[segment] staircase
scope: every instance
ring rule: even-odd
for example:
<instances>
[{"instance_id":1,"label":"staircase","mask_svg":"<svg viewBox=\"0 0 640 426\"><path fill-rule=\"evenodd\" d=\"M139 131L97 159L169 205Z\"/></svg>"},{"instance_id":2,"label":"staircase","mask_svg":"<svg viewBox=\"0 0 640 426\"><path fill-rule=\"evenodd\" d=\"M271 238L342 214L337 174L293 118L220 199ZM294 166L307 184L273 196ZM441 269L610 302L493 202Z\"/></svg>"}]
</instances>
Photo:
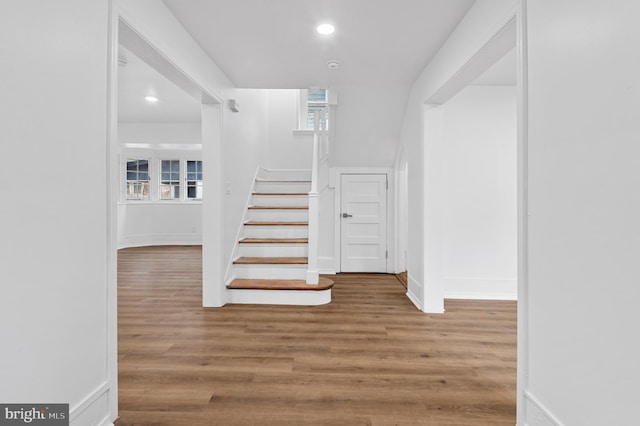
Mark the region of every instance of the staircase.
<instances>
[{"instance_id":1,"label":"staircase","mask_svg":"<svg viewBox=\"0 0 640 426\"><path fill-rule=\"evenodd\" d=\"M227 286L227 299L229 303L273 304L302 305L317 305L331 302L332 281L324 278L317 284L307 284L309 246L308 233L310 171L269 171L262 169L258 172L236 250L231 270L232 278Z\"/></svg>"}]
</instances>

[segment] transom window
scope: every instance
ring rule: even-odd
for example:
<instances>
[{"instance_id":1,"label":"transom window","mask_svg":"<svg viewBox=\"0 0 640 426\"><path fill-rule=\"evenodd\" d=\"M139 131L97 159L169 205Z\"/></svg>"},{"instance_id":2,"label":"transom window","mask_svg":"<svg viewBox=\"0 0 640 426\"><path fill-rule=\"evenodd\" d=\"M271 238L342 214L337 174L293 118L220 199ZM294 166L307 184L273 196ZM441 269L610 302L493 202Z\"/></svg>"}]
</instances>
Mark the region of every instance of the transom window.
<instances>
[{"instance_id":1,"label":"transom window","mask_svg":"<svg viewBox=\"0 0 640 426\"><path fill-rule=\"evenodd\" d=\"M126 165L126 198L133 200L148 200L150 195L149 186L150 182L149 177L149 159L136 159L128 158Z\"/></svg>"}]
</instances>

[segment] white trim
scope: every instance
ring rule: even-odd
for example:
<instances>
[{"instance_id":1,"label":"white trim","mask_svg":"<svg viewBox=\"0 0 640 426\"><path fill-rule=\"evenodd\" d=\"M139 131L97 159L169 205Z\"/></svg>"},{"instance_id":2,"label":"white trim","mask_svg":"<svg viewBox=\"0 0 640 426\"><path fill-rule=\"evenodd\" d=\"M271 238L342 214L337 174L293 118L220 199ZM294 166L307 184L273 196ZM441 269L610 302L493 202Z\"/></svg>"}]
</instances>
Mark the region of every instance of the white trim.
<instances>
[{"instance_id":1,"label":"white trim","mask_svg":"<svg viewBox=\"0 0 640 426\"><path fill-rule=\"evenodd\" d=\"M299 89L297 97L297 119L298 131L303 131L307 130L314 134L314 129L309 129L307 125L308 98L308 94L307 89Z\"/></svg>"},{"instance_id":2,"label":"white trim","mask_svg":"<svg viewBox=\"0 0 640 426\"><path fill-rule=\"evenodd\" d=\"M137 47L145 49L144 55L138 52L131 52L140 57L146 57L147 62L155 69L161 68L166 71L170 70L171 76L180 81L174 81L169 78L172 82L189 94L200 100L201 104L219 105L223 105L223 97L217 93L207 89L188 73L186 72L164 53L162 42L158 40L150 40L148 31L144 36L141 31L146 26L135 19L135 14L126 9L124 5L120 2L118 10L118 19L123 22L130 37L135 37L138 43ZM164 75L165 73L159 72Z\"/></svg>"},{"instance_id":3,"label":"white trim","mask_svg":"<svg viewBox=\"0 0 640 426\"><path fill-rule=\"evenodd\" d=\"M174 245L202 245L202 236L199 234L154 234L152 235L146 234L144 235L133 235L121 237L118 242L118 249L136 247L151 246Z\"/></svg>"},{"instance_id":4,"label":"white trim","mask_svg":"<svg viewBox=\"0 0 640 426\"><path fill-rule=\"evenodd\" d=\"M107 398L110 387L109 381L105 381L76 405L70 408L69 415L69 419L70 423L73 423L85 413L91 411L90 409L96 409L93 407L99 407L100 403L107 404L106 398ZM89 423L81 423L85 425ZM102 413L101 416L105 414L106 413Z\"/></svg>"},{"instance_id":5,"label":"white trim","mask_svg":"<svg viewBox=\"0 0 640 426\"><path fill-rule=\"evenodd\" d=\"M107 110L106 167L106 242L106 305L107 349L105 365L108 389L106 418L102 423L107 424L118 417L118 344L117 313L117 262L118 228L118 211L117 202L122 198L121 189L122 169L120 165L118 133L118 35L119 11L115 4L115 0L108 0L108 30L107 97Z\"/></svg>"},{"instance_id":6,"label":"white trim","mask_svg":"<svg viewBox=\"0 0 640 426\"><path fill-rule=\"evenodd\" d=\"M392 272L396 274L407 271L407 260L404 256L408 249L408 241L407 222L403 220L405 213L408 213L408 180L405 174L408 170L408 161L406 148L402 145L397 154L394 166L395 185L394 188L395 192L394 213L395 218L394 222L395 236L394 240L395 250L394 248L395 257L394 268Z\"/></svg>"},{"instance_id":7,"label":"white trim","mask_svg":"<svg viewBox=\"0 0 640 426\"><path fill-rule=\"evenodd\" d=\"M416 307L418 310L423 311L423 304L420 298L414 293L412 289L418 289L421 294L422 292L422 286L409 272L407 275L408 283L406 295L409 299Z\"/></svg>"},{"instance_id":8,"label":"white trim","mask_svg":"<svg viewBox=\"0 0 640 426\"><path fill-rule=\"evenodd\" d=\"M444 175L443 171L445 150L444 129L444 107L440 105L423 105L422 118L423 126L422 130L423 198L423 227L422 231L423 263L423 288L422 295L423 311L429 313L440 313L444 312L444 227L444 216L443 197Z\"/></svg>"},{"instance_id":9,"label":"white trim","mask_svg":"<svg viewBox=\"0 0 640 426\"><path fill-rule=\"evenodd\" d=\"M176 199L158 200L136 200L132 199L118 202L117 205L120 206L153 205L164 205L162 206L171 205L181 206L190 205L202 205L202 199L188 199L181 201L177 201Z\"/></svg>"},{"instance_id":10,"label":"white trim","mask_svg":"<svg viewBox=\"0 0 640 426\"><path fill-rule=\"evenodd\" d=\"M519 0L518 8L516 12L517 34L516 46L517 60L517 118L518 122L517 129L517 209L518 213L517 234L518 267L517 288L518 295L517 312L517 424L521 424L526 421L525 396L525 390L528 386L529 362L529 315L528 304L529 300L528 283L528 76L527 53L526 0Z\"/></svg>"},{"instance_id":11,"label":"white trim","mask_svg":"<svg viewBox=\"0 0 640 426\"><path fill-rule=\"evenodd\" d=\"M414 293L409 290L407 290L407 291L405 294L407 297L413 304L418 310L422 311L422 310L420 302L418 298Z\"/></svg>"},{"instance_id":12,"label":"white trim","mask_svg":"<svg viewBox=\"0 0 640 426\"><path fill-rule=\"evenodd\" d=\"M523 421L525 426L530 424L533 426L564 426L564 424L545 406L533 395L528 391L523 391L526 407L522 410L526 412L526 419Z\"/></svg>"},{"instance_id":13,"label":"white trim","mask_svg":"<svg viewBox=\"0 0 640 426\"><path fill-rule=\"evenodd\" d=\"M517 300L517 279L479 278L475 277L471 278L451 277L444 277L445 290L444 295L445 299L464 299L487 300Z\"/></svg>"},{"instance_id":14,"label":"white trim","mask_svg":"<svg viewBox=\"0 0 640 426\"><path fill-rule=\"evenodd\" d=\"M142 150L149 151L147 150L170 151L174 151L178 152L185 151L202 151L202 144L176 144L162 143L158 144L144 143L122 143L121 145L124 150Z\"/></svg>"},{"instance_id":15,"label":"white trim","mask_svg":"<svg viewBox=\"0 0 640 426\"><path fill-rule=\"evenodd\" d=\"M244 229L244 224L248 219L248 208L251 204L252 199L252 195L255 190L256 182L261 171L265 171L268 170L261 167L262 166L257 166L247 197L244 208L237 230L234 242L234 247L230 254L227 265L224 277L225 286L235 279L232 273L233 271L233 262L237 255L239 248L239 242Z\"/></svg>"},{"instance_id":16,"label":"white trim","mask_svg":"<svg viewBox=\"0 0 640 426\"><path fill-rule=\"evenodd\" d=\"M333 275L336 274L336 270L334 269L335 261L335 256L318 256L318 268L320 274L329 274Z\"/></svg>"},{"instance_id":17,"label":"white trim","mask_svg":"<svg viewBox=\"0 0 640 426\"><path fill-rule=\"evenodd\" d=\"M314 134L314 130L312 129L293 129L292 131L294 135L299 136L313 136Z\"/></svg>"},{"instance_id":18,"label":"white trim","mask_svg":"<svg viewBox=\"0 0 640 426\"><path fill-rule=\"evenodd\" d=\"M226 302L226 289L224 278L223 244L222 240L224 221L223 209L225 202L223 190L222 159L222 125L224 118L224 109L221 104L202 104L203 161L207 164L207 171L203 177L204 191L202 212L203 264L203 306L210 307L222 307Z\"/></svg>"},{"instance_id":19,"label":"white trim","mask_svg":"<svg viewBox=\"0 0 640 426\"><path fill-rule=\"evenodd\" d=\"M488 69L513 48L512 36L514 38L516 31L515 15L516 11L514 8L513 12L505 16L506 20L502 20L498 30L493 37L489 40L463 65L459 68L457 72L434 93L428 99L425 103L438 105L443 104L453 97L461 90L473 82L474 79Z\"/></svg>"},{"instance_id":20,"label":"white trim","mask_svg":"<svg viewBox=\"0 0 640 426\"><path fill-rule=\"evenodd\" d=\"M485 34L479 34L479 39L485 36L485 41L476 51L450 78L445 81L433 92L426 97L424 103L440 105L444 103L453 97L460 90L465 87L486 70L505 54L509 50L504 50L505 44L505 38L509 37L508 30L516 30L509 25L514 24L514 19L517 15L519 9L517 1L514 4L503 16L498 19L490 30Z\"/></svg>"}]
</instances>

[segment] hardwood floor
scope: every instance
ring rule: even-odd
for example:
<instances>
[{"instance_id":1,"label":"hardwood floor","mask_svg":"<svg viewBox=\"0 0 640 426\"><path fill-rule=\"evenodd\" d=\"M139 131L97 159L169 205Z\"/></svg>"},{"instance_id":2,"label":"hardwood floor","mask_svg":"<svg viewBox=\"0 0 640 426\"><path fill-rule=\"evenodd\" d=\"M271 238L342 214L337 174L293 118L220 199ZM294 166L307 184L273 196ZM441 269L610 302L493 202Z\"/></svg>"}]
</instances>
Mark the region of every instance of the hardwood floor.
<instances>
[{"instance_id":1,"label":"hardwood floor","mask_svg":"<svg viewBox=\"0 0 640 426\"><path fill-rule=\"evenodd\" d=\"M427 315L416 310L405 295L405 290L394 275L366 274L343 274L329 277L335 281L332 304L314 307L251 305L229 305L219 309L201 308L201 247L157 247L126 249L119 252L119 419L118 426L147 425L422 425L514 426L515 422L516 352L516 302L447 300L445 315Z\"/></svg>"}]
</instances>

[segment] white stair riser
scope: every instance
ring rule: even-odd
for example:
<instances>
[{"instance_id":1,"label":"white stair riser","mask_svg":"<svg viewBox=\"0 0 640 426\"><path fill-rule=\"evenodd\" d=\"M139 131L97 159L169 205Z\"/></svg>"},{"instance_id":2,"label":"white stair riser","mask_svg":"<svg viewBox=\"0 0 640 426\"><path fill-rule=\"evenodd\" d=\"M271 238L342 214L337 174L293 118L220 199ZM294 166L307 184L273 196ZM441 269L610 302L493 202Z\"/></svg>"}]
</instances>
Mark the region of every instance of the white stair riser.
<instances>
[{"instance_id":1,"label":"white stair riser","mask_svg":"<svg viewBox=\"0 0 640 426\"><path fill-rule=\"evenodd\" d=\"M249 226L245 225L243 231L244 237L247 238L307 238L308 234L308 226Z\"/></svg>"},{"instance_id":2,"label":"white stair riser","mask_svg":"<svg viewBox=\"0 0 640 426\"><path fill-rule=\"evenodd\" d=\"M280 290L245 290L227 289L227 303L244 304L265 304L288 305L314 306L326 304L331 302L331 289L316 291L302 291Z\"/></svg>"},{"instance_id":3,"label":"white stair riser","mask_svg":"<svg viewBox=\"0 0 640 426\"><path fill-rule=\"evenodd\" d=\"M308 196L287 196L261 195L252 195L252 204L256 206L308 206Z\"/></svg>"},{"instance_id":4,"label":"white stair riser","mask_svg":"<svg viewBox=\"0 0 640 426\"><path fill-rule=\"evenodd\" d=\"M244 279L298 279L305 280L306 278L307 265L259 265L233 265L233 274L235 278Z\"/></svg>"},{"instance_id":5,"label":"white stair riser","mask_svg":"<svg viewBox=\"0 0 640 426\"><path fill-rule=\"evenodd\" d=\"M268 180L311 180L311 170L274 170L268 171L263 169L258 176L258 181L263 179Z\"/></svg>"},{"instance_id":6,"label":"white stair riser","mask_svg":"<svg viewBox=\"0 0 640 426\"><path fill-rule=\"evenodd\" d=\"M255 191L258 192L266 192L277 193L281 192L290 193L308 193L310 190L310 184L306 182L290 182L286 183L282 182L261 182L256 182Z\"/></svg>"},{"instance_id":7,"label":"white stair riser","mask_svg":"<svg viewBox=\"0 0 640 426\"><path fill-rule=\"evenodd\" d=\"M238 251L238 257L306 257L308 256L308 246L305 244L289 244L285 245L273 244L239 244Z\"/></svg>"},{"instance_id":8,"label":"white stair riser","mask_svg":"<svg viewBox=\"0 0 640 426\"><path fill-rule=\"evenodd\" d=\"M250 221L287 221L308 222L308 210L274 210L250 209L248 215Z\"/></svg>"}]
</instances>

